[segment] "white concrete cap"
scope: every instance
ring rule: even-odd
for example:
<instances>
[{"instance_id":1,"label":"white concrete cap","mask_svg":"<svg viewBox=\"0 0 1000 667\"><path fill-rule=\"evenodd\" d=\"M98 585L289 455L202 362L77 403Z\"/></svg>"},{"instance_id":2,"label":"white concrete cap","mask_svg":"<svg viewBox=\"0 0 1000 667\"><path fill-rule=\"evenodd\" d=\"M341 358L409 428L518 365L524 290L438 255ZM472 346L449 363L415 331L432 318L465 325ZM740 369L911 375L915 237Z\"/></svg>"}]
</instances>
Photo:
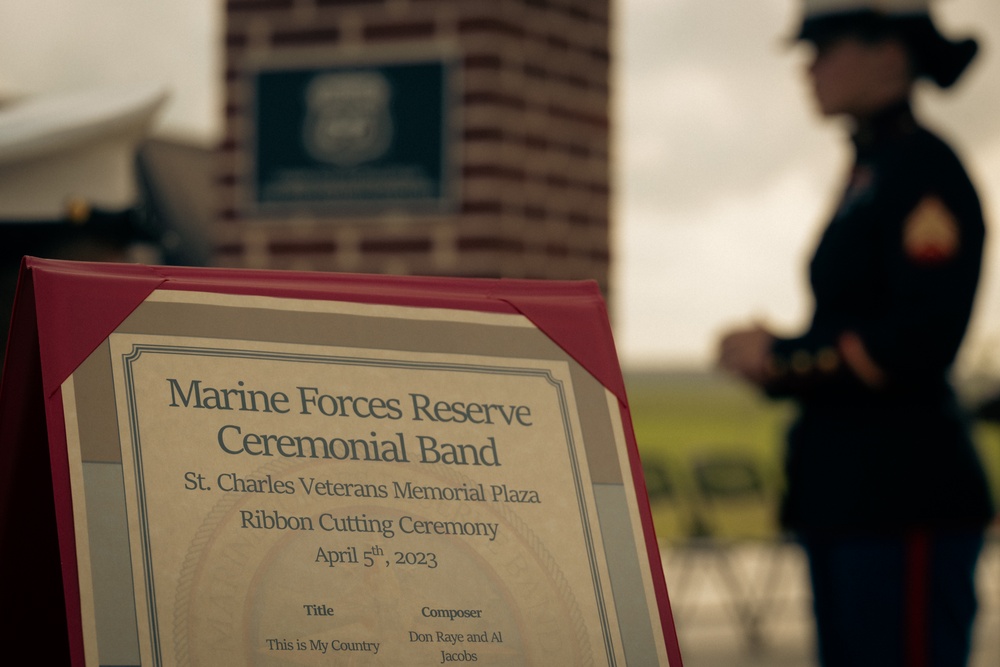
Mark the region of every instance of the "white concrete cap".
<instances>
[{"instance_id":1,"label":"white concrete cap","mask_svg":"<svg viewBox=\"0 0 1000 667\"><path fill-rule=\"evenodd\" d=\"M0 108L0 220L53 220L63 218L69 200L82 199L96 207L120 211L134 204L137 197L135 160L138 144L148 133L152 120L168 96L163 86L141 85L35 96Z\"/></svg>"}]
</instances>

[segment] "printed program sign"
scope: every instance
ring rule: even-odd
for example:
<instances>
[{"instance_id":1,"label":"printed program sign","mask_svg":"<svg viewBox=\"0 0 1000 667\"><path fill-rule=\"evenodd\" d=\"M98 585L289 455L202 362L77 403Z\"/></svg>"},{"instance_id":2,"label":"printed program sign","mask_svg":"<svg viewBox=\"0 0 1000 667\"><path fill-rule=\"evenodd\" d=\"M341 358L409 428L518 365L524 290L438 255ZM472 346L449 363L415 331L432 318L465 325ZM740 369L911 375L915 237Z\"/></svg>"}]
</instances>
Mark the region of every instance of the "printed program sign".
<instances>
[{"instance_id":1,"label":"printed program sign","mask_svg":"<svg viewBox=\"0 0 1000 667\"><path fill-rule=\"evenodd\" d=\"M494 665L680 665L661 576L651 565L647 504L639 494L619 399L522 313L388 303L377 303L163 288L152 290L59 386L76 565L69 579L79 588L80 665L433 665L467 663Z\"/></svg>"}]
</instances>

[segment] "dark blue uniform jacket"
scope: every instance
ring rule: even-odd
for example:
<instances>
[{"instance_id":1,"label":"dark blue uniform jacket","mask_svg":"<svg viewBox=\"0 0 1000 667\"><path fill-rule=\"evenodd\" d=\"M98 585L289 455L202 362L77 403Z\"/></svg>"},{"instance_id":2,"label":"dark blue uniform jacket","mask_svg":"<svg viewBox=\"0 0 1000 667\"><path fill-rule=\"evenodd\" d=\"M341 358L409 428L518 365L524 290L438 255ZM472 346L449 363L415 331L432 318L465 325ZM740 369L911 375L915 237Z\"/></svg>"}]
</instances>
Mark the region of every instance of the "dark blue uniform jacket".
<instances>
[{"instance_id":1,"label":"dark blue uniform jacket","mask_svg":"<svg viewBox=\"0 0 1000 667\"><path fill-rule=\"evenodd\" d=\"M823 234L809 268L816 309L808 330L799 337L774 342L775 378L766 388L771 396L794 398L800 411L789 432L786 468L788 488L781 516L786 526L804 534L902 533L915 528L946 529L981 528L993 513L985 476L970 439L967 423L947 378L968 323L979 276L985 228L978 197L961 163L946 144L916 123L908 106L893 109L856 133L856 162L840 206ZM886 379L877 389L863 383L846 368L838 343L847 331L856 333Z\"/></svg>"}]
</instances>

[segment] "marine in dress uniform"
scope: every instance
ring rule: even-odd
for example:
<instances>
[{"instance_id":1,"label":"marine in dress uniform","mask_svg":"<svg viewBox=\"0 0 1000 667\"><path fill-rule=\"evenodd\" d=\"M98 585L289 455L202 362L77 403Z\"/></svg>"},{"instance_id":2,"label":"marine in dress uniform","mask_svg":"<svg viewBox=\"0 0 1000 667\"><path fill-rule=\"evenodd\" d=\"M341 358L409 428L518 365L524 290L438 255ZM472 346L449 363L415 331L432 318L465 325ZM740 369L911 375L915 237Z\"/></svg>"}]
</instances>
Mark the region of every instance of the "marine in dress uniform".
<instances>
[{"instance_id":1,"label":"marine in dress uniform","mask_svg":"<svg viewBox=\"0 0 1000 667\"><path fill-rule=\"evenodd\" d=\"M877 103L836 103L832 84L816 83L823 113L851 116L855 161L838 208L821 237L808 270L815 305L810 324L800 336L780 337L760 327L735 330L722 339L720 364L759 385L770 396L794 399L799 411L789 431L786 458L787 491L782 508L782 522L801 538L810 562L821 661L824 667L851 666L957 667L966 664L975 609L974 571L984 528L994 514L984 473L970 438L967 420L947 379L967 327L979 279L985 226L976 190L952 149L915 119L908 94L914 77L926 77L944 88L953 84L975 54L974 41L951 42L940 35L931 20L927 0L808 0L800 37L816 48L816 69L831 48L857 48L862 55L887 44L901 47L910 74L900 95L887 94Z\"/></svg>"}]
</instances>

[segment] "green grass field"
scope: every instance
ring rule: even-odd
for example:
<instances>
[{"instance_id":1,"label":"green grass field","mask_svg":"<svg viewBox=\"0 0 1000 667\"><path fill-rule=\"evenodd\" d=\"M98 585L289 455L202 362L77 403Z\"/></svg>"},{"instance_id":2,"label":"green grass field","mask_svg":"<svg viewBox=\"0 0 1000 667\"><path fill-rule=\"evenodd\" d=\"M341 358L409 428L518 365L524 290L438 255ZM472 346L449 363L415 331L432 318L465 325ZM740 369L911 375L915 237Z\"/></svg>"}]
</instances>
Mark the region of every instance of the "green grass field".
<instances>
[{"instance_id":1,"label":"green grass field","mask_svg":"<svg viewBox=\"0 0 1000 667\"><path fill-rule=\"evenodd\" d=\"M782 483L781 461L785 428L793 409L789 403L769 401L747 387L716 374L695 372L626 374L626 382L636 437L644 468L658 538L671 542L707 533L727 539L768 538L777 535L776 509ZM996 495L1000 499L1000 425L982 423L977 426L977 443ZM713 501L705 501L702 488L714 489Z\"/></svg>"}]
</instances>

